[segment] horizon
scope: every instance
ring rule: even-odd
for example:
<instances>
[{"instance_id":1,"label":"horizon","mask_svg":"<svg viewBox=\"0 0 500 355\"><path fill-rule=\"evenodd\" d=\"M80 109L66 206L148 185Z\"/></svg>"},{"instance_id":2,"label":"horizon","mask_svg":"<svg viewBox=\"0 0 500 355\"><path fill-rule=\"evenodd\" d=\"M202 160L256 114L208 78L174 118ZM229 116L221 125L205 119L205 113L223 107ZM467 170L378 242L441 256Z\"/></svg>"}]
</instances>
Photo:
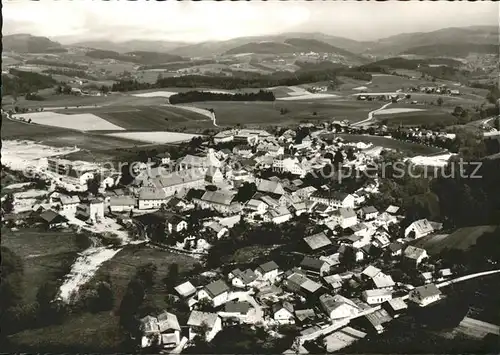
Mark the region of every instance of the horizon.
<instances>
[{"instance_id":1,"label":"horizon","mask_svg":"<svg viewBox=\"0 0 500 355\"><path fill-rule=\"evenodd\" d=\"M12 0L3 3L4 26L3 35L24 34L46 37L66 45L81 42L106 40L118 43L134 40L181 42L188 44L216 41L223 41L245 37L273 36L289 33L319 33L359 41L374 41L395 35L419 32L431 32L447 28L463 28L481 26L494 26L498 24L499 4L495 2L387 2L383 3L355 2L261 2L257 3L241 2L131 2L124 3L76 1L68 2L27 2ZM137 13L145 14L138 18Z\"/></svg>"}]
</instances>

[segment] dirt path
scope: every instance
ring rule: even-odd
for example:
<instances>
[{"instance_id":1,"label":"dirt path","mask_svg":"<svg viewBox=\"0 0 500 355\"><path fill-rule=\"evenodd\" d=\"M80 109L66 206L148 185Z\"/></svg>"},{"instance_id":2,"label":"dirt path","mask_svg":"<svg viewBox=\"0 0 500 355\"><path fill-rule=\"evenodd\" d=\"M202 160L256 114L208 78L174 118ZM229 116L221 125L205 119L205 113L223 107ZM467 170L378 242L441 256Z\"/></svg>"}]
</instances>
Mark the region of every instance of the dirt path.
<instances>
[{"instance_id":1,"label":"dirt path","mask_svg":"<svg viewBox=\"0 0 500 355\"><path fill-rule=\"evenodd\" d=\"M381 107L368 113L368 118L362 121L354 123L353 126L362 125L374 119L374 114L385 109L387 107L391 105L391 103L387 103Z\"/></svg>"}]
</instances>

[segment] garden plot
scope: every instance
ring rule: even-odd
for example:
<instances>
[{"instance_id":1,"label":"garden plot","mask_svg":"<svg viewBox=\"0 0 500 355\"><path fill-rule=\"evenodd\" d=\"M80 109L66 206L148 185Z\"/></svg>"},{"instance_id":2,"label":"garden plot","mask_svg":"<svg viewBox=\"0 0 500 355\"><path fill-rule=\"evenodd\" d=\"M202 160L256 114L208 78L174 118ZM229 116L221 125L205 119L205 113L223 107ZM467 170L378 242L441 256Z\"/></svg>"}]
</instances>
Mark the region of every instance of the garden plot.
<instances>
[{"instance_id":1,"label":"garden plot","mask_svg":"<svg viewBox=\"0 0 500 355\"><path fill-rule=\"evenodd\" d=\"M77 114L69 115L52 112L35 112L31 113L25 113L14 116L17 117L23 117L26 119L31 119L32 122L45 125L82 131L117 130L124 130L123 128L115 125L93 114L83 113L85 114Z\"/></svg>"},{"instance_id":2,"label":"garden plot","mask_svg":"<svg viewBox=\"0 0 500 355\"><path fill-rule=\"evenodd\" d=\"M426 111L425 109L411 108L387 108L389 109L384 109L376 112L375 115L397 114L402 113L417 112Z\"/></svg>"},{"instance_id":3,"label":"garden plot","mask_svg":"<svg viewBox=\"0 0 500 355\"><path fill-rule=\"evenodd\" d=\"M158 144L175 143L179 142L188 141L195 137L201 136L199 135L183 133L162 131L164 132L128 132L120 133L122 132L106 134L109 136L116 137L149 143Z\"/></svg>"},{"instance_id":4,"label":"garden plot","mask_svg":"<svg viewBox=\"0 0 500 355\"><path fill-rule=\"evenodd\" d=\"M132 94L132 96L139 97L144 97L148 98L153 97L161 97L168 98L173 95L177 94L177 92L163 91L156 91L154 92L149 92L136 94Z\"/></svg>"}]
</instances>

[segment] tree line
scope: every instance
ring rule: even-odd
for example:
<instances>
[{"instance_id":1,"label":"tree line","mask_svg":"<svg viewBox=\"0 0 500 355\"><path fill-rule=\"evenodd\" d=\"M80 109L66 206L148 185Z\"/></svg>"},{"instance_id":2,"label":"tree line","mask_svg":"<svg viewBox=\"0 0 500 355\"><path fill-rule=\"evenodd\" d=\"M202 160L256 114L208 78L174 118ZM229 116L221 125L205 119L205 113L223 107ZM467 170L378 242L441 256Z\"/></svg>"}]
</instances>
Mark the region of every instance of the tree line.
<instances>
[{"instance_id":1,"label":"tree line","mask_svg":"<svg viewBox=\"0 0 500 355\"><path fill-rule=\"evenodd\" d=\"M260 90L255 93L216 93L204 91L192 91L181 93L175 94L169 97L169 102L172 104L185 103L203 101L275 101L274 93L269 91Z\"/></svg>"},{"instance_id":2,"label":"tree line","mask_svg":"<svg viewBox=\"0 0 500 355\"><path fill-rule=\"evenodd\" d=\"M10 75L2 75L2 95L13 95L30 93L38 90L52 87L57 84L56 80L49 76L37 73L18 70L14 69L9 70Z\"/></svg>"}]
</instances>

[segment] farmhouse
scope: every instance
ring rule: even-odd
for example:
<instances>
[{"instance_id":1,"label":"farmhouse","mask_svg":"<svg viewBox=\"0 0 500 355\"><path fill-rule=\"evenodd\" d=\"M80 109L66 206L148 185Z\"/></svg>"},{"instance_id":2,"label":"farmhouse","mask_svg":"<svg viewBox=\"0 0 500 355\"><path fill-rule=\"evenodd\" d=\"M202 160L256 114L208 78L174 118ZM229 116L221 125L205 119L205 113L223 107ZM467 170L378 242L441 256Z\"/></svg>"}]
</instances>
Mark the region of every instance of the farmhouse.
<instances>
[{"instance_id":1,"label":"farmhouse","mask_svg":"<svg viewBox=\"0 0 500 355\"><path fill-rule=\"evenodd\" d=\"M208 169L200 168L195 168L193 169L183 170L164 176L160 176L153 179L147 180L144 183L145 186L156 187L154 188L162 189L167 196L172 196L188 190L192 188L197 188L205 186L205 177Z\"/></svg>"},{"instance_id":2,"label":"farmhouse","mask_svg":"<svg viewBox=\"0 0 500 355\"><path fill-rule=\"evenodd\" d=\"M307 274L310 274L317 277L318 276L322 276L327 273L330 269L330 266L326 261L314 258L308 257L310 256L305 256L300 265L301 269L305 270Z\"/></svg>"},{"instance_id":3,"label":"farmhouse","mask_svg":"<svg viewBox=\"0 0 500 355\"><path fill-rule=\"evenodd\" d=\"M205 209L210 208L226 214L232 211L238 211L241 207L239 203L234 203L232 202L234 198L235 194L234 192L218 191L207 191L199 198L193 198L193 202L201 207Z\"/></svg>"},{"instance_id":4,"label":"farmhouse","mask_svg":"<svg viewBox=\"0 0 500 355\"><path fill-rule=\"evenodd\" d=\"M382 307L394 318L398 318L408 307L407 305L402 298L395 298L383 303Z\"/></svg>"},{"instance_id":5,"label":"farmhouse","mask_svg":"<svg viewBox=\"0 0 500 355\"><path fill-rule=\"evenodd\" d=\"M82 203L78 206L77 210L76 217L82 220L87 221L94 223L102 221L104 218L104 201L97 199L92 199Z\"/></svg>"},{"instance_id":6,"label":"farmhouse","mask_svg":"<svg viewBox=\"0 0 500 355\"><path fill-rule=\"evenodd\" d=\"M422 260L428 257L426 250L416 247L412 246L408 246L404 251L404 261L409 265L416 267L422 262Z\"/></svg>"},{"instance_id":7,"label":"farmhouse","mask_svg":"<svg viewBox=\"0 0 500 355\"><path fill-rule=\"evenodd\" d=\"M223 280L218 280L209 284L202 289L198 293L198 299L200 300L204 298L207 298L212 301L214 307L218 307L228 301L228 296L229 288Z\"/></svg>"},{"instance_id":8,"label":"farmhouse","mask_svg":"<svg viewBox=\"0 0 500 355\"><path fill-rule=\"evenodd\" d=\"M111 212L120 212L129 211L133 209L137 204L137 200L134 198L130 196L111 196L109 202L109 208Z\"/></svg>"},{"instance_id":9,"label":"farmhouse","mask_svg":"<svg viewBox=\"0 0 500 355\"><path fill-rule=\"evenodd\" d=\"M426 219L422 219L417 221L416 221L411 224L405 229L405 234L404 232L405 238L407 238L418 239L427 235L433 232L435 230L434 229L430 222Z\"/></svg>"},{"instance_id":10,"label":"farmhouse","mask_svg":"<svg viewBox=\"0 0 500 355\"><path fill-rule=\"evenodd\" d=\"M67 226L67 224L68 220L63 216L54 211L49 209L41 213L40 216L39 220L49 228L63 227Z\"/></svg>"},{"instance_id":11,"label":"farmhouse","mask_svg":"<svg viewBox=\"0 0 500 355\"><path fill-rule=\"evenodd\" d=\"M344 229L351 227L357 224L357 218L356 214L354 210L350 208L340 208L337 210L333 212L332 218L334 221Z\"/></svg>"},{"instance_id":12,"label":"farmhouse","mask_svg":"<svg viewBox=\"0 0 500 355\"><path fill-rule=\"evenodd\" d=\"M269 193L278 195L282 195L286 193L283 187L280 182L276 181L262 179L258 179L256 182L257 187L257 191L263 193Z\"/></svg>"},{"instance_id":13,"label":"farmhouse","mask_svg":"<svg viewBox=\"0 0 500 355\"><path fill-rule=\"evenodd\" d=\"M71 217L75 217L79 204L80 206L80 198L77 196L69 196L61 194L60 194L58 198L60 206L61 206L61 214Z\"/></svg>"},{"instance_id":14,"label":"farmhouse","mask_svg":"<svg viewBox=\"0 0 500 355\"><path fill-rule=\"evenodd\" d=\"M285 222L292 218L292 215L288 209L284 206L279 206L279 207L271 209L266 213L265 213L263 217L264 221L268 222L272 222L276 224L280 224Z\"/></svg>"},{"instance_id":15,"label":"farmhouse","mask_svg":"<svg viewBox=\"0 0 500 355\"><path fill-rule=\"evenodd\" d=\"M375 219L378 215L378 212L374 206L368 206L360 209L360 217L364 219L366 221Z\"/></svg>"},{"instance_id":16,"label":"farmhouse","mask_svg":"<svg viewBox=\"0 0 500 355\"><path fill-rule=\"evenodd\" d=\"M304 242L307 244L311 251L316 252L322 251L322 250L326 249L332 245L332 241L328 238L324 232L321 232L304 238Z\"/></svg>"},{"instance_id":17,"label":"farmhouse","mask_svg":"<svg viewBox=\"0 0 500 355\"><path fill-rule=\"evenodd\" d=\"M229 273L228 277L234 287L242 288L255 286L254 285L256 284L257 276L253 270L249 269L242 271L239 269L235 269Z\"/></svg>"},{"instance_id":18,"label":"farmhouse","mask_svg":"<svg viewBox=\"0 0 500 355\"><path fill-rule=\"evenodd\" d=\"M273 319L280 324L291 324L295 323L294 316L294 308L292 304L286 301L285 302L281 302L273 304L272 309L273 315Z\"/></svg>"},{"instance_id":19,"label":"farmhouse","mask_svg":"<svg viewBox=\"0 0 500 355\"><path fill-rule=\"evenodd\" d=\"M334 296L328 294L324 294L319 297L319 301L322 308L326 313L330 319L334 320L338 320L344 318L357 315L360 311L359 306L349 299L338 294Z\"/></svg>"},{"instance_id":20,"label":"farmhouse","mask_svg":"<svg viewBox=\"0 0 500 355\"><path fill-rule=\"evenodd\" d=\"M263 264L259 265L255 271L255 273L259 279L274 282L278 276L279 274L279 268L277 264L273 261L270 261Z\"/></svg>"},{"instance_id":21,"label":"farmhouse","mask_svg":"<svg viewBox=\"0 0 500 355\"><path fill-rule=\"evenodd\" d=\"M437 288L435 284L428 284L426 285L417 287L410 292L409 299L418 305L423 307L440 299L441 295L441 291Z\"/></svg>"}]
</instances>

